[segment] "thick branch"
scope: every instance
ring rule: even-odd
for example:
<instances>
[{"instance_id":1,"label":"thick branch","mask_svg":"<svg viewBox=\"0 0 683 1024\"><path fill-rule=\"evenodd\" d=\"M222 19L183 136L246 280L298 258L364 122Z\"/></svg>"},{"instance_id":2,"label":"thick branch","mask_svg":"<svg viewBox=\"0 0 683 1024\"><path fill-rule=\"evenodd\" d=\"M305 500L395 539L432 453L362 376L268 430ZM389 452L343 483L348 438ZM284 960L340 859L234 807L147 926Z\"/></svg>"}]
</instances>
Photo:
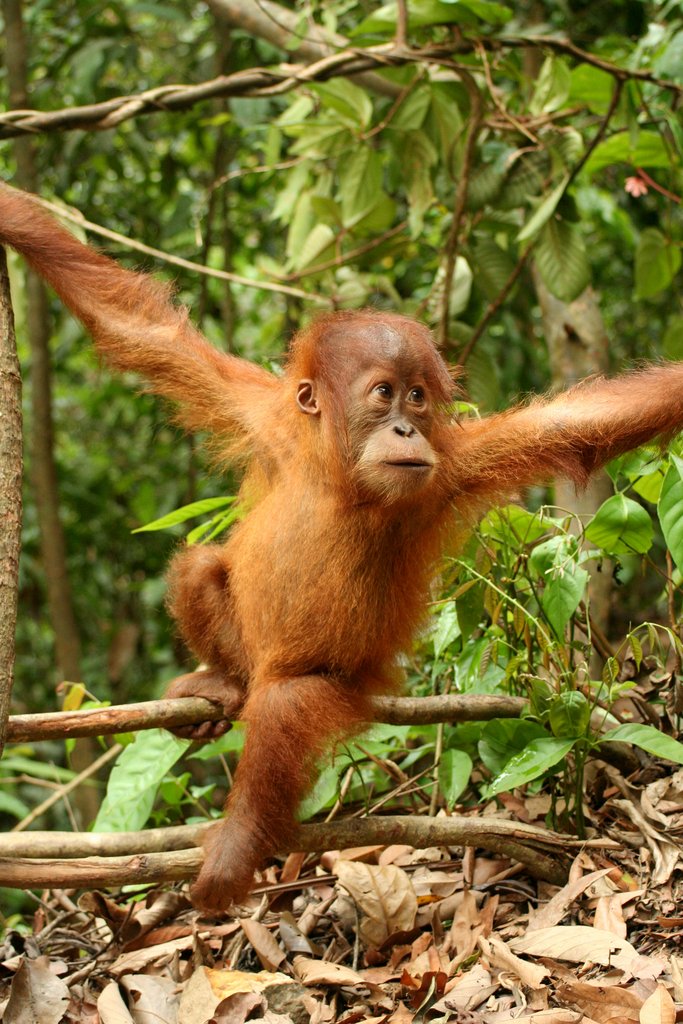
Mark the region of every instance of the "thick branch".
<instances>
[{"instance_id":1,"label":"thick branch","mask_svg":"<svg viewBox=\"0 0 683 1024\"><path fill-rule=\"evenodd\" d=\"M0 885L19 888L35 888L67 885L72 888L183 880L194 876L199 870L203 854L195 846L209 825L147 830L141 833L113 834L72 834L39 832L0 837ZM300 850L308 852L368 845L408 844L420 848L433 846L478 847L513 858L526 865L532 874L560 885L565 878L573 850L586 844L540 827L493 817L467 817L455 815L447 818L404 816L367 818L302 826L296 844ZM39 856L49 851L58 854L53 859ZM597 845L613 847L612 841L606 840Z\"/></svg>"},{"instance_id":2,"label":"thick branch","mask_svg":"<svg viewBox=\"0 0 683 1024\"><path fill-rule=\"evenodd\" d=\"M13 110L0 115L0 140L20 135L75 130L106 130L134 117L162 111L172 112L189 109L198 103L217 97L251 97L280 95L309 82L323 81L340 76L349 76L370 68L382 68L426 61L438 63L450 57L450 51L438 46L418 51L398 48L393 44L384 44L363 50L346 50L323 58L310 65L282 65L271 68L251 68L193 85L169 84L145 91L136 95L119 96L103 102L49 112L30 110Z\"/></svg>"},{"instance_id":3,"label":"thick branch","mask_svg":"<svg viewBox=\"0 0 683 1024\"><path fill-rule=\"evenodd\" d=\"M241 707L237 704L232 708L225 710L202 698L178 698L169 700L151 701L105 708L10 716L7 741L12 743L91 736L101 736L154 728L173 728L206 721L217 721L226 717L236 721L240 717ZM488 695L472 695L454 694L424 698L376 697L373 701L376 720L393 724L429 724L438 722L473 721L518 717L526 702L523 698Z\"/></svg>"},{"instance_id":4,"label":"thick branch","mask_svg":"<svg viewBox=\"0 0 683 1024\"><path fill-rule=\"evenodd\" d=\"M568 54L578 62L597 67L621 81L634 80L651 83L678 94L683 94L683 85L661 79L649 72L623 68L583 51L561 38L532 36L477 40L464 39L447 47L433 46L422 49L410 49L391 43L365 48L348 48L321 58L308 65L283 64L270 68L252 68L192 85L168 84L136 94L116 97L102 102L48 112L32 110L12 110L0 115L0 140L21 135L76 130L106 130L138 116L165 111L171 112L189 109L198 103L217 97L248 97L281 95L309 82L326 81L335 77L357 75L365 71L409 64L447 64L455 56L474 52L478 44L496 50L524 48L533 45Z\"/></svg>"}]
</instances>

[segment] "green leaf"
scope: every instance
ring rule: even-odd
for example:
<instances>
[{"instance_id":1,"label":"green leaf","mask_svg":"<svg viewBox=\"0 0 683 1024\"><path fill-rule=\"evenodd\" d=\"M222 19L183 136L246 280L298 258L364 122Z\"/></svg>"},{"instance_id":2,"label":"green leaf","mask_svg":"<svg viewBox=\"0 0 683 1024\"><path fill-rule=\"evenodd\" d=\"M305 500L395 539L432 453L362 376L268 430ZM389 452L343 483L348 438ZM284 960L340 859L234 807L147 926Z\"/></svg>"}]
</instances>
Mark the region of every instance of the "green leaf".
<instances>
[{"instance_id":1,"label":"green leaf","mask_svg":"<svg viewBox=\"0 0 683 1024\"><path fill-rule=\"evenodd\" d=\"M438 771L438 779L439 787L445 799L448 809L452 809L457 800L467 787L473 766L472 761L468 754L463 751L454 749L446 749L442 754Z\"/></svg>"},{"instance_id":2,"label":"green leaf","mask_svg":"<svg viewBox=\"0 0 683 1024\"><path fill-rule=\"evenodd\" d=\"M658 505L658 515L665 541L673 559L679 571L683 571L683 460L672 454L670 464L664 479Z\"/></svg>"},{"instance_id":3,"label":"green leaf","mask_svg":"<svg viewBox=\"0 0 683 1024\"><path fill-rule=\"evenodd\" d=\"M577 738L585 736L589 726L591 710L591 706L584 694L579 691L566 691L559 694L552 703L549 714L549 723L554 735L559 738Z\"/></svg>"},{"instance_id":4,"label":"green leaf","mask_svg":"<svg viewBox=\"0 0 683 1024\"><path fill-rule=\"evenodd\" d=\"M547 732L539 723L526 719L494 719L484 725L481 738L478 744L478 753L486 768L494 775L499 774L511 759L526 749L532 741L547 737Z\"/></svg>"},{"instance_id":5,"label":"green leaf","mask_svg":"<svg viewBox=\"0 0 683 1024\"><path fill-rule=\"evenodd\" d=\"M658 76L672 79L680 82L683 78L683 31L678 31L671 39L666 46L663 52L657 57L653 63L653 69Z\"/></svg>"},{"instance_id":6,"label":"green leaf","mask_svg":"<svg viewBox=\"0 0 683 1024\"><path fill-rule=\"evenodd\" d=\"M664 758L678 764L683 764L683 744L662 733L652 726L634 723L625 723L604 734L601 739L602 743L615 741L629 743L642 749L656 756Z\"/></svg>"},{"instance_id":7,"label":"green leaf","mask_svg":"<svg viewBox=\"0 0 683 1024\"><path fill-rule=\"evenodd\" d=\"M536 210L518 234L517 240L521 242L533 237L546 223L555 211L565 191L569 179L566 175L548 196L544 198Z\"/></svg>"},{"instance_id":8,"label":"green leaf","mask_svg":"<svg viewBox=\"0 0 683 1024\"><path fill-rule=\"evenodd\" d=\"M626 163L632 166L659 168L670 168L670 157L664 141L659 134L649 131L639 131L637 141L632 140L628 131L617 133L598 145L583 168L582 174L589 176L610 165L617 163Z\"/></svg>"},{"instance_id":9,"label":"green leaf","mask_svg":"<svg viewBox=\"0 0 683 1024\"><path fill-rule=\"evenodd\" d=\"M676 361L683 360L683 316L679 315L674 315L669 318L663 340L662 345L663 356L668 359Z\"/></svg>"},{"instance_id":10,"label":"green leaf","mask_svg":"<svg viewBox=\"0 0 683 1024\"><path fill-rule=\"evenodd\" d=\"M399 107L396 113L388 123L388 129L396 131L414 131L421 128L431 104L432 96L431 88L427 85L422 85L413 90Z\"/></svg>"},{"instance_id":11,"label":"green leaf","mask_svg":"<svg viewBox=\"0 0 683 1024\"><path fill-rule=\"evenodd\" d=\"M565 302L571 302L583 292L590 282L590 270L583 237L578 225L557 219L552 219L544 227L534 247L534 258L539 272L544 282L553 295Z\"/></svg>"},{"instance_id":12,"label":"green leaf","mask_svg":"<svg viewBox=\"0 0 683 1024\"><path fill-rule=\"evenodd\" d=\"M578 563L578 550L574 538L561 535L556 535L536 547L531 554L529 561L530 568L544 583L540 599L541 606L548 620L559 638L563 635L565 627L574 613L585 592L588 580L588 574Z\"/></svg>"},{"instance_id":13,"label":"green leaf","mask_svg":"<svg viewBox=\"0 0 683 1024\"><path fill-rule=\"evenodd\" d=\"M16 796L5 789L0 789L0 813L9 815L20 821L30 813L30 807Z\"/></svg>"},{"instance_id":14,"label":"green leaf","mask_svg":"<svg viewBox=\"0 0 683 1024\"><path fill-rule=\"evenodd\" d=\"M624 555L636 552L642 555L652 547L652 521L643 507L624 495L614 495L602 504L586 528L586 539L611 555Z\"/></svg>"},{"instance_id":15,"label":"green leaf","mask_svg":"<svg viewBox=\"0 0 683 1024\"><path fill-rule=\"evenodd\" d=\"M473 253L474 267L474 278L476 286L481 290L487 299L492 300L499 295L513 271L514 263L508 252L503 249L491 237L483 237L475 240Z\"/></svg>"},{"instance_id":16,"label":"green leaf","mask_svg":"<svg viewBox=\"0 0 683 1024\"><path fill-rule=\"evenodd\" d=\"M382 162L379 153L368 146L359 146L340 169L339 178L339 195L341 202L343 224L347 227L353 226L376 205L381 190L382 176Z\"/></svg>"},{"instance_id":17,"label":"green leaf","mask_svg":"<svg viewBox=\"0 0 683 1024\"><path fill-rule=\"evenodd\" d=\"M681 253L679 248L673 244L657 228L647 228L641 233L636 252L635 263L635 297L639 299L651 297L668 287L681 265Z\"/></svg>"},{"instance_id":18,"label":"green leaf","mask_svg":"<svg viewBox=\"0 0 683 1024\"><path fill-rule=\"evenodd\" d=\"M605 501L586 528L585 535L587 540L611 554L645 553L651 548L653 537L653 526L649 515L638 503L622 494L616 494Z\"/></svg>"},{"instance_id":19,"label":"green leaf","mask_svg":"<svg viewBox=\"0 0 683 1024\"><path fill-rule=\"evenodd\" d=\"M460 636L460 629L456 607L452 601L443 606L436 619L432 631L432 639L434 647L434 658L438 661L444 649Z\"/></svg>"},{"instance_id":20,"label":"green leaf","mask_svg":"<svg viewBox=\"0 0 683 1024\"><path fill-rule=\"evenodd\" d=\"M537 115L557 110L563 106L569 94L571 79L570 72L565 59L560 57L548 56L545 60L538 75L534 92L529 105L532 114Z\"/></svg>"},{"instance_id":21,"label":"green leaf","mask_svg":"<svg viewBox=\"0 0 683 1024\"><path fill-rule=\"evenodd\" d=\"M410 29L441 24L457 24L474 26L481 20L494 24L505 24L512 16L512 10L504 5L490 0L411 0L408 6L408 24ZM384 5L364 19L353 31L352 36L371 33L393 34L397 21L397 4L393 2Z\"/></svg>"},{"instance_id":22,"label":"green leaf","mask_svg":"<svg viewBox=\"0 0 683 1024\"><path fill-rule=\"evenodd\" d=\"M323 223L316 223L302 245L298 253L293 255L292 264L294 270L300 270L313 264L320 259L328 248L334 244L336 234L332 227Z\"/></svg>"},{"instance_id":23,"label":"green leaf","mask_svg":"<svg viewBox=\"0 0 683 1024\"><path fill-rule=\"evenodd\" d=\"M561 739L553 737L546 737L533 740L524 751L512 757L503 770L486 789L486 796L490 797L501 792L508 792L533 780L540 777L564 759L574 745L574 739Z\"/></svg>"},{"instance_id":24,"label":"green leaf","mask_svg":"<svg viewBox=\"0 0 683 1024\"><path fill-rule=\"evenodd\" d=\"M367 128L372 119L373 111L372 103L368 92L344 78L338 78L331 81L322 83L310 83L309 88L321 98L323 105L336 111L347 121L362 128Z\"/></svg>"},{"instance_id":25,"label":"green leaf","mask_svg":"<svg viewBox=\"0 0 683 1024\"><path fill-rule=\"evenodd\" d=\"M178 739L166 730L154 729L137 735L135 741L126 747L119 756L110 776L105 797L93 826L93 832L113 832L137 830L144 826L150 815L158 787L165 775L189 747L190 741Z\"/></svg>"},{"instance_id":26,"label":"green leaf","mask_svg":"<svg viewBox=\"0 0 683 1024\"><path fill-rule=\"evenodd\" d=\"M132 531L134 533L162 530L215 510L233 504L236 500L235 496L229 497L219 497L205 499L191 503Z\"/></svg>"},{"instance_id":27,"label":"green leaf","mask_svg":"<svg viewBox=\"0 0 683 1024\"><path fill-rule=\"evenodd\" d=\"M588 64L580 64L570 72L570 89L568 99L570 104L585 104L591 112L600 115L606 114L612 99L614 87L614 82L610 74Z\"/></svg>"}]
</instances>

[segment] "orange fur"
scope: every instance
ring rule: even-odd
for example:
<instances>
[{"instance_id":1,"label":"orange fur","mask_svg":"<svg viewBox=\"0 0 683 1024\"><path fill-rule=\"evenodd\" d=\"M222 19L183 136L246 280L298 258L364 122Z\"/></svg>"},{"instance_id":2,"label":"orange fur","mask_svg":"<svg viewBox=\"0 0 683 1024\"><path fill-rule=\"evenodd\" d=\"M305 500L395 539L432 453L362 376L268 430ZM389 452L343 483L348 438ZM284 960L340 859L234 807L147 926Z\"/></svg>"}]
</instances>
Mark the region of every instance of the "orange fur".
<instances>
[{"instance_id":1,"label":"orange fur","mask_svg":"<svg viewBox=\"0 0 683 1024\"><path fill-rule=\"evenodd\" d=\"M669 435L683 424L683 369L678 365L655 366L611 381L591 380L551 400L540 400L479 421L455 422L448 409L454 382L425 328L409 318L365 310L328 314L295 337L283 378L214 349L171 302L168 289L148 276L130 273L77 241L22 192L0 188L0 240L19 250L90 330L99 353L115 368L141 372L151 389L177 403L179 420L187 429L212 431L221 456L247 465L242 493L248 512L224 544L188 549L175 556L169 575L169 606L184 639L209 669L178 681L171 694L201 694L231 709L242 694L248 739L224 820L212 829L193 896L200 906L221 908L243 896L261 859L293 841L296 809L311 782L318 759L333 740L356 732L369 717L369 696L400 686L399 660L424 622L430 587L448 537L492 503L559 473L583 483L590 472L613 456L658 435Z\"/></svg>"}]
</instances>

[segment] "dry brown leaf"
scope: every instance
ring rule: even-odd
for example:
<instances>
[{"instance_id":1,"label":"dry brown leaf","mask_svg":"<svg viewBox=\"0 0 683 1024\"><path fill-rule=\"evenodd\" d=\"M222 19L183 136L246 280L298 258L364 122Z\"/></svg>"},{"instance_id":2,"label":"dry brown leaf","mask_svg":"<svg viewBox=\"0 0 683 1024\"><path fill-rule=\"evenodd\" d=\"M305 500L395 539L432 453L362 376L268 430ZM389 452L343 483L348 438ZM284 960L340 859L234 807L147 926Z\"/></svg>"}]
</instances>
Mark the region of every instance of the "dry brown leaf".
<instances>
[{"instance_id":1,"label":"dry brown leaf","mask_svg":"<svg viewBox=\"0 0 683 1024\"><path fill-rule=\"evenodd\" d=\"M585 926L558 926L550 928L541 929L512 940L509 944L514 951L531 955L555 958L583 964L588 962L612 967L630 963L637 955L636 950L628 941L605 931Z\"/></svg>"},{"instance_id":2,"label":"dry brown leaf","mask_svg":"<svg viewBox=\"0 0 683 1024\"><path fill-rule=\"evenodd\" d=\"M268 1013L266 1000L262 995L254 992L239 992L222 999L213 1012L211 1022L217 1024L243 1024L252 1015L263 1020ZM280 1015L272 1015L276 1018Z\"/></svg>"},{"instance_id":3,"label":"dry brown leaf","mask_svg":"<svg viewBox=\"0 0 683 1024\"><path fill-rule=\"evenodd\" d=\"M120 985L128 995L128 1002L135 1024L159 1024L160 1021L167 1022L175 1021L178 1013L179 999L174 982L170 978L150 975L128 975L120 980Z\"/></svg>"},{"instance_id":4,"label":"dry brown leaf","mask_svg":"<svg viewBox=\"0 0 683 1024\"><path fill-rule=\"evenodd\" d=\"M482 1005L498 989L498 983L492 979L490 972L480 964L476 964L468 972L460 975L453 981L447 983L445 995L431 1009L444 1014L449 1010L470 1011Z\"/></svg>"},{"instance_id":5,"label":"dry brown leaf","mask_svg":"<svg viewBox=\"0 0 683 1024\"><path fill-rule=\"evenodd\" d=\"M311 960L301 956L295 958L293 964L295 975L304 985L313 986L320 984L339 985L348 985L353 986L363 983L363 978L358 972L342 965L319 960Z\"/></svg>"},{"instance_id":6,"label":"dry brown leaf","mask_svg":"<svg viewBox=\"0 0 683 1024\"><path fill-rule=\"evenodd\" d=\"M564 982L557 987L557 996L560 1001L574 1006L601 1024L617 1021L621 1024L638 1024L640 1011L643 1001L629 989L618 986L601 985L587 982Z\"/></svg>"},{"instance_id":7,"label":"dry brown leaf","mask_svg":"<svg viewBox=\"0 0 683 1024\"><path fill-rule=\"evenodd\" d=\"M101 1024L134 1024L133 1019L126 1007L117 982L110 982L101 993L97 1001L97 1008Z\"/></svg>"},{"instance_id":8,"label":"dry brown leaf","mask_svg":"<svg viewBox=\"0 0 683 1024\"><path fill-rule=\"evenodd\" d=\"M458 959L463 959L471 954L476 947L478 937L482 932L481 913L474 893L468 889L464 893L453 919L449 932L444 945L446 951L455 953Z\"/></svg>"},{"instance_id":9,"label":"dry brown leaf","mask_svg":"<svg viewBox=\"0 0 683 1024\"><path fill-rule=\"evenodd\" d=\"M141 972L150 965L166 962L177 952L187 949L191 949L195 943L195 936L188 935L152 946L122 954L109 967L107 972L116 978L124 974ZM211 938L212 931L202 931L197 934L199 938L205 941Z\"/></svg>"},{"instance_id":10,"label":"dry brown leaf","mask_svg":"<svg viewBox=\"0 0 683 1024\"><path fill-rule=\"evenodd\" d=\"M50 970L48 957L42 956L34 960L24 959L13 978L8 1002L3 1015L3 1024L59 1024L65 1013L70 997L67 985Z\"/></svg>"},{"instance_id":11,"label":"dry brown leaf","mask_svg":"<svg viewBox=\"0 0 683 1024\"><path fill-rule=\"evenodd\" d=\"M577 879L570 881L562 888L540 909L530 914L527 932L533 931L557 925L563 919L569 906L593 884L608 874L611 869L606 868L601 870L591 872Z\"/></svg>"},{"instance_id":12,"label":"dry brown leaf","mask_svg":"<svg viewBox=\"0 0 683 1024\"><path fill-rule=\"evenodd\" d=\"M675 1024L676 1016L676 1011L674 1003L668 991L663 985L659 984L654 992L643 1004L640 1011L639 1024Z\"/></svg>"},{"instance_id":13,"label":"dry brown leaf","mask_svg":"<svg viewBox=\"0 0 683 1024\"><path fill-rule=\"evenodd\" d=\"M622 905L623 901L619 900L618 896L600 897L597 902L594 921L594 927L611 933L625 940L627 933L627 926L623 914ZM630 897L630 893L625 895Z\"/></svg>"},{"instance_id":14,"label":"dry brown leaf","mask_svg":"<svg viewBox=\"0 0 683 1024\"><path fill-rule=\"evenodd\" d=\"M496 1014L494 1018L487 1015L485 1019L493 1024L586 1024L586 1017L579 1011L556 1008L550 1008L522 1016L517 1016L517 1009L513 1014Z\"/></svg>"},{"instance_id":15,"label":"dry brown leaf","mask_svg":"<svg viewBox=\"0 0 683 1024\"><path fill-rule=\"evenodd\" d=\"M285 954L269 929L259 922L248 918L240 921L241 926L247 938L251 944L265 970L274 971L281 965L286 958Z\"/></svg>"},{"instance_id":16,"label":"dry brown leaf","mask_svg":"<svg viewBox=\"0 0 683 1024\"><path fill-rule=\"evenodd\" d=\"M417 899L409 878L406 872L394 865L381 866L340 860L334 866L340 884L352 897L361 913L360 938L366 947L379 948L390 935L396 932L409 930L413 927L417 910Z\"/></svg>"},{"instance_id":17,"label":"dry brown leaf","mask_svg":"<svg viewBox=\"0 0 683 1024\"><path fill-rule=\"evenodd\" d=\"M670 969L671 977L674 987L674 997L677 1002L683 1002L683 957L672 955L670 958Z\"/></svg>"},{"instance_id":18,"label":"dry brown leaf","mask_svg":"<svg viewBox=\"0 0 683 1024\"><path fill-rule=\"evenodd\" d=\"M514 974L527 987L533 989L543 989L543 979L548 976L549 971L546 967L529 963L516 956L500 938L493 935L488 939L480 935L477 943L491 965L496 968Z\"/></svg>"}]
</instances>

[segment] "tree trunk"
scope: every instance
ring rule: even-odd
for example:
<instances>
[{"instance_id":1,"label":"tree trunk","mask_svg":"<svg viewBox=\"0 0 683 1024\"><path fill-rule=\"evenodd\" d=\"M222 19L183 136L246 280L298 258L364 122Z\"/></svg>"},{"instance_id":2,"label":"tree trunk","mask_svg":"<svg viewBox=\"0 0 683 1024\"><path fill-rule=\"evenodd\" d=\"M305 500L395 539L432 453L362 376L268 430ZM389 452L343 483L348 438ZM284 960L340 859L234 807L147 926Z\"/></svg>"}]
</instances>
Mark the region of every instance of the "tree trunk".
<instances>
[{"instance_id":1,"label":"tree trunk","mask_svg":"<svg viewBox=\"0 0 683 1024\"><path fill-rule=\"evenodd\" d=\"M21 379L17 355L8 277L4 250L0 246L0 454L0 521L3 525L0 535L0 755L4 747L14 674L15 634L17 614L18 572L21 536L22 484L22 434Z\"/></svg>"},{"instance_id":2,"label":"tree trunk","mask_svg":"<svg viewBox=\"0 0 683 1024\"><path fill-rule=\"evenodd\" d=\"M606 372L608 368L609 341L594 290L590 286L572 303L562 302L550 293L534 268L533 278L542 313L543 328L549 353L553 386L565 388L588 376ZM561 508L573 512L585 522L614 491L606 473L602 471L592 478L584 490L578 494L573 484L567 481L557 481L555 488L555 502ZM604 562L600 570L592 573L589 591L592 618L604 632L608 624L612 586L612 564Z\"/></svg>"},{"instance_id":3,"label":"tree trunk","mask_svg":"<svg viewBox=\"0 0 683 1024\"><path fill-rule=\"evenodd\" d=\"M26 325L31 354L31 474L40 532L41 557L44 568L49 614L54 633L57 667L62 678L74 682L81 680L81 645L67 569L65 538L59 514L59 488L54 453L51 370L49 349L50 329L48 295L40 279L29 270L26 276L27 311ZM2 0L6 39L5 55L11 108L29 108L26 47L21 0ZM19 137L12 144L17 166L16 182L20 187L35 192L39 188L33 144L29 137ZM76 804L83 824L89 823L97 814L97 792L88 788L78 791ZM76 744L72 757L74 767L78 772L95 757L91 741Z\"/></svg>"}]
</instances>

